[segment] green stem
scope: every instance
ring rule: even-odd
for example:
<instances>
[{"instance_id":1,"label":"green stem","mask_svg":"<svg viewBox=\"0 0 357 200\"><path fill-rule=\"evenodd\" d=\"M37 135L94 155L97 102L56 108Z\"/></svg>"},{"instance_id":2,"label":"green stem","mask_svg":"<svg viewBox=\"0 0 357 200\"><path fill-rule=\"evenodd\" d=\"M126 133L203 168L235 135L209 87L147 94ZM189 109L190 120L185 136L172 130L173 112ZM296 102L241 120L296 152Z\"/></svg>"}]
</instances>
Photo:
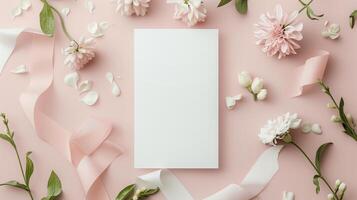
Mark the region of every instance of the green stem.
<instances>
[{"instance_id":1,"label":"green stem","mask_svg":"<svg viewBox=\"0 0 357 200\"><path fill-rule=\"evenodd\" d=\"M339 198L338 197L336 193L333 189L329 184L325 178L323 177L321 173L312 161L309 156L305 153L301 147L294 142L293 141L289 143L293 145L304 155L304 156L309 162L319 176L319 177L328 187L334 196L336 200L343 200Z\"/></svg>"},{"instance_id":2,"label":"green stem","mask_svg":"<svg viewBox=\"0 0 357 200\"><path fill-rule=\"evenodd\" d=\"M25 183L28 189L27 191L31 199L32 200L34 199L30 188L30 185L26 183L26 180L24 171L22 163L19 155L18 150L15 144L14 146L14 150L15 150L18 161L22 176L23 176L24 183ZM13 143L15 143L14 141Z\"/></svg>"},{"instance_id":3,"label":"green stem","mask_svg":"<svg viewBox=\"0 0 357 200\"><path fill-rule=\"evenodd\" d=\"M68 32L66 27L65 24L64 20L60 12L55 8L51 5L50 4L51 9L57 14L60 19L61 24L63 31L67 37L70 41L75 41Z\"/></svg>"},{"instance_id":4,"label":"green stem","mask_svg":"<svg viewBox=\"0 0 357 200\"><path fill-rule=\"evenodd\" d=\"M300 3L304 5L304 7L299 10L299 14L300 13L304 10L309 6L310 6L313 1L314 0L312 0L308 3L306 5L303 1L302 3L302 0L299 0Z\"/></svg>"}]
</instances>

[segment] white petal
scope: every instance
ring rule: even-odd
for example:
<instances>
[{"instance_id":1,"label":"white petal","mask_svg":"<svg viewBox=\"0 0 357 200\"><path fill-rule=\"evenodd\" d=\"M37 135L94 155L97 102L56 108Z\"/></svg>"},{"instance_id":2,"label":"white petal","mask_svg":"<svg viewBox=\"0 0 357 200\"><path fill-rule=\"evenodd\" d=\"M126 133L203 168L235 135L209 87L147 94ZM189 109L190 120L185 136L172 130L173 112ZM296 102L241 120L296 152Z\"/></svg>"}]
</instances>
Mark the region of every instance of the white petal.
<instances>
[{"instance_id":1,"label":"white petal","mask_svg":"<svg viewBox=\"0 0 357 200\"><path fill-rule=\"evenodd\" d=\"M104 31L108 29L110 27L110 23L106 21L103 21L99 23L100 28Z\"/></svg>"},{"instance_id":2,"label":"white petal","mask_svg":"<svg viewBox=\"0 0 357 200\"><path fill-rule=\"evenodd\" d=\"M313 133L318 134L322 134L321 126L318 124L314 123L314 125L313 123L311 129Z\"/></svg>"},{"instance_id":3,"label":"white petal","mask_svg":"<svg viewBox=\"0 0 357 200\"><path fill-rule=\"evenodd\" d=\"M226 100L226 107L231 110L232 109L233 109L236 103L236 102L232 97L228 96L227 96L225 100Z\"/></svg>"},{"instance_id":4,"label":"white petal","mask_svg":"<svg viewBox=\"0 0 357 200\"><path fill-rule=\"evenodd\" d=\"M97 92L93 91L91 91L87 93L81 100L81 102L87 105L91 106L95 104L98 100L99 96Z\"/></svg>"},{"instance_id":5,"label":"white petal","mask_svg":"<svg viewBox=\"0 0 357 200\"><path fill-rule=\"evenodd\" d=\"M292 192L288 192L284 191L283 194L283 200L294 200L294 193Z\"/></svg>"},{"instance_id":6,"label":"white petal","mask_svg":"<svg viewBox=\"0 0 357 200\"><path fill-rule=\"evenodd\" d=\"M13 9L11 13L14 18L22 14L22 10L21 7L17 7Z\"/></svg>"},{"instance_id":7,"label":"white petal","mask_svg":"<svg viewBox=\"0 0 357 200\"><path fill-rule=\"evenodd\" d=\"M91 12L91 14L94 13L95 7L94 3L92 2L94 1L88 0L86 2L86 7L90 14Z\"/></svg>"},{"instance_id":8,"label":"white petal","mask_svg":"<svg viewBox=\"0 0 357 200\"><path fill-rule=\"evenodd\" d=\"M32 5L30 0L21 0L21 8L24 10L28 10L31 6Z\"/></svg>"},{"instance_id":9,"label":"white petal","mask_svg":"<svg viewBox=\"0 0 357 200\"><path fill-rule=\"evenodd\" d=\"M17 66L14 70L10 71L15 74L20 74L27 73L28 72L26 66L24 65L21 65Z\"/></svg>"},{"instance_id":10,"label":"white petal","mask_svg":"<svg viewBox=\"0 0 357 200\"><path fill-rule=\"evenodd\" d=\"M64 79L65 84L73 88L77 88L79 86L77 86L79 79L79 74L76 72L72 72L74 73L67 74Z\"/></svg>"},{"instance_id":11,"label":"white petal","mask_svg":"<svg viewBox=\"0 0 357 200\"><path fill-rule=\"evenodd\" d=\"M304 123L302 126L302 132L305 133L310 133L312 128L312 124L308 123Z\"/></svg>"},{"instance_id":12,"label":"white petal","mask_svg":"<svg viewBox=\"0 0 357 200\"><path fill-rule=\"evenodd\" d=\"M113 83L114 79L114 77L113 73L109 72L107 72L106 75L105 74L107 80L111 83Z\"/></svg>"},{"instance_id":13,"label":"white petal","mask_svg":"<svg viewBox=\"0 0 357 200\"><path fill-rule=\"evenodd\" d=\"M68 16L70 12L70 8L63 8L61 11L61 12L64 16Z\"/></svg>"},{"instance_id":14,"label":"white petal","mask_svg":"<svg viewBox=\"0 0 357 200\"><path fill-rule=\"evenodd\" d=\"M92 81L86 80L87 81L83 81L79 84L78 89L78 90L80 94L86 92L90 90L92 86Z\"/></svg>"},{"instance_id":15,"label":"white petal","mask_svg":"<svg viewBox=\"0 0 357 200\"><path fill-rule=\"evenodd\" d=\"M120 96L121 92L121 91L117 83L113 82L112 87L112 94L115 96Z\"/></svg>"}]
</instances>

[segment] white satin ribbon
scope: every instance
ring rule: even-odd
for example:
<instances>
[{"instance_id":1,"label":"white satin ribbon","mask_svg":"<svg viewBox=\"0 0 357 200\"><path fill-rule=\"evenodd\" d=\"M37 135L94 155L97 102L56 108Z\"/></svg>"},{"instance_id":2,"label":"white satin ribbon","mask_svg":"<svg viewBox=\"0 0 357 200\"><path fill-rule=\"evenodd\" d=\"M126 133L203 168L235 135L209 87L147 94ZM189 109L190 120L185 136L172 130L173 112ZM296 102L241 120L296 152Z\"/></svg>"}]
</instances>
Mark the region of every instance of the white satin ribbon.
<instances>
[{"instance_id":1,"label":"white satin ribbon","mask_svg":"<svg viewBox=\"0 0 357 200\"><path fill-rule=\"evenodd\" d=\"M276 146L268 149L262 153L243 180L240 185L233 184L229 185L225 188L218 192L204 199L205 200L247 200L251 199L259 194L267 185L278 170L279 168L278 160L279 154L283 146ZM150 188L159 187L161 191L168 200L192 200L194 199L180 181L168 170L165 169L152 172L148 174L138 177L137 183L140 187L144 186Z\"/></svg>"}]
</instances>

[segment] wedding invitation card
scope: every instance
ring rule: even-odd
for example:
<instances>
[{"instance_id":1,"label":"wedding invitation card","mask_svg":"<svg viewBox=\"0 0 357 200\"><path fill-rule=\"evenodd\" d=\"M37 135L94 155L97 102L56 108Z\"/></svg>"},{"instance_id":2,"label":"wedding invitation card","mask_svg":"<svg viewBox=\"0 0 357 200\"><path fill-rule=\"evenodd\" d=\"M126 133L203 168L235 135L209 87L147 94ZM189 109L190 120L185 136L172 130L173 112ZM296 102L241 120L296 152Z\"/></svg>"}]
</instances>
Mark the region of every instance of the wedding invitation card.
<instances>
[{"instance_id":1,"label":"wedding invitation card","mask_svg":"<svg viewBox=\"0 0 357 200\"><path fill-rule=\"evenodd\" d=\"M218 146L219 142L219 104L218 79L219 75L218 62L218 30L212 29L136 29L134 35L134 50L135 102L135 128L134 161L135 168L218 168L219 152Z\"/></svg>"}]
</instances>

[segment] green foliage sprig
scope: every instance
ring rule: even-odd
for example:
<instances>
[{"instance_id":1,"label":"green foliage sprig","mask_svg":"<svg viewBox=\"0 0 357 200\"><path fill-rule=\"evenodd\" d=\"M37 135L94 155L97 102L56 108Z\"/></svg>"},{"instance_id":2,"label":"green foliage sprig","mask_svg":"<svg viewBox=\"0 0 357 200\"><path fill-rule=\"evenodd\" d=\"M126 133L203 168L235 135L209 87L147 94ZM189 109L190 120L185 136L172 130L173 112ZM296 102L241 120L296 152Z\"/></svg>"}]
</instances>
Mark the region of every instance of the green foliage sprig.
<instances>
[{"instance_id":1,"label":"green foliage sprig","mask_svg":"<svg viewBox=\"0 0 357 200\"><path fill-rule=\"evenodd\" d=\"M344 194L346 190L346 187L340 187L341 183L337 185L336 183L335 188L334 188L329 184L327 180L322 173L321 166L321 162L324 154L327 149L333 143L326 143L320 146L317 151L315 157L315 161L313 162L312 160L297 143L294 142L292 137L290 133L286 134L282 140L286 143L292 145L300 151L308 161L311 166L312 166L316 173L313 177L313 183L316 187L315 190L317 194L320 192L320 180L324 183L325 183L331 192L329 195L329 200L343 200Z\"/></svg>"},{"instance_id":2,"label":"green foliage sprig","mask_svg":"<svg viewBox=\"0 0 357 200\"><path fill-rule=\"evenodd\" d=\"M357 10L355 10L350 14L349 19L349 23L351 28L353 29L355 25L355 20L357 16Z\"/></svg>"},{"instance_id":3,"label":"green foliage sprig","mask_svg":"<svg viewBox=\"0 0 357 200\"><path fill-rule=\"evenodd\" d=\"M158 187L154 189L149 189L143 188L137 189L137 186L134 184L132 184L125 187L125 188L120 191L116 198L116 200L141 200L153 195L159 192L160 190Z\"/></svg>"},{"instance_id":4,"label":"green foliage sprig","mask_svg":"<svg viewBox=\"0 0 357 200\"><path fill-rule=\"evenodd\" d=\"M50 36L53 36L55 31L55 21L54 12L59 17L63 31L68 39L71 41L75 41L73 39L67 30L64 20L61 14L56 8L49 4L47 0L40 0L43 2L43 6L41 11L39 15L40 21L40 25L42 32Z\"/></svg>"},{"instance_id":5,"label":"green foliage sprig","mask_svg":"<svg viewBox=\"0 0 357 200\"><path fill-rule=\"evenodd\" d=\"M345 113L344 107L345 103L344 104L344 100L341 96L339 103L338 104L331 92L329 87L322 81L321 80L317 83L319 83L323 92L329 96L333 103L329 103L328 106L329 108L336 109L338 112L339 117L333 116L331 119L333 122L340 123L342 126L344 130L343 132L357 141L357 136L356 132L355 127L356 126L353 119L351 115Z\"/></svg>"},{"instance_id":6,"label":"green foliage sprig","mask_svg":"<svg viewBox=\"0 0 357 200\"><path fill-rule=\"evenodd\" d=\"M235 7L237 11L241 14L246 14L248 10L248 0L235 0ZM225 5L231 2L233 0L221 0L218 5L218 7L224 6Z\"/></svg>"},{"instance_id":7,"label":"green foliage sprig","mask_svg":"<svg viewBox=\"0 0 357 200\"><path fill-rule=\"evenodd\" d=\"M2 139L11 145L15 151L21 173L23 178L23 183L15 180L8 181L4 183L0 184L0 186L8 186L16 188L23 190L27 192L31 200L35 199L34 198L30 186L30 180L33 174L34 170L34 164L30 157L32 152L27 152L25 157L26 161L26 165L24 169L14 137L15 133L10 129L9 125L9 121L7 117L4 113L1 113L0 116L5 127L5 133L0 133L0 138ZM55 200L59 197L62 192L61 182L58 177L53 170L50 177L48 181L48 193L47 197L42 198L42 200Z\"/></svg>"},{"instance_id":8,"label":"green foliage sprig","mask_svg":"<svg viewBox=\"0 0 357 200\"><path fill-rule=\"evenodd\" d=\"M306 3L303 0L299 0L299 1L303 6L299 11L299 13L302 13L305 9L307 17L312 20L317 20L322 17L325 15L323 14L315 14L315 13L311 7L312 2L314 1L312 0L310 0L310 1Z\"/></svg>"}]
</instances>

